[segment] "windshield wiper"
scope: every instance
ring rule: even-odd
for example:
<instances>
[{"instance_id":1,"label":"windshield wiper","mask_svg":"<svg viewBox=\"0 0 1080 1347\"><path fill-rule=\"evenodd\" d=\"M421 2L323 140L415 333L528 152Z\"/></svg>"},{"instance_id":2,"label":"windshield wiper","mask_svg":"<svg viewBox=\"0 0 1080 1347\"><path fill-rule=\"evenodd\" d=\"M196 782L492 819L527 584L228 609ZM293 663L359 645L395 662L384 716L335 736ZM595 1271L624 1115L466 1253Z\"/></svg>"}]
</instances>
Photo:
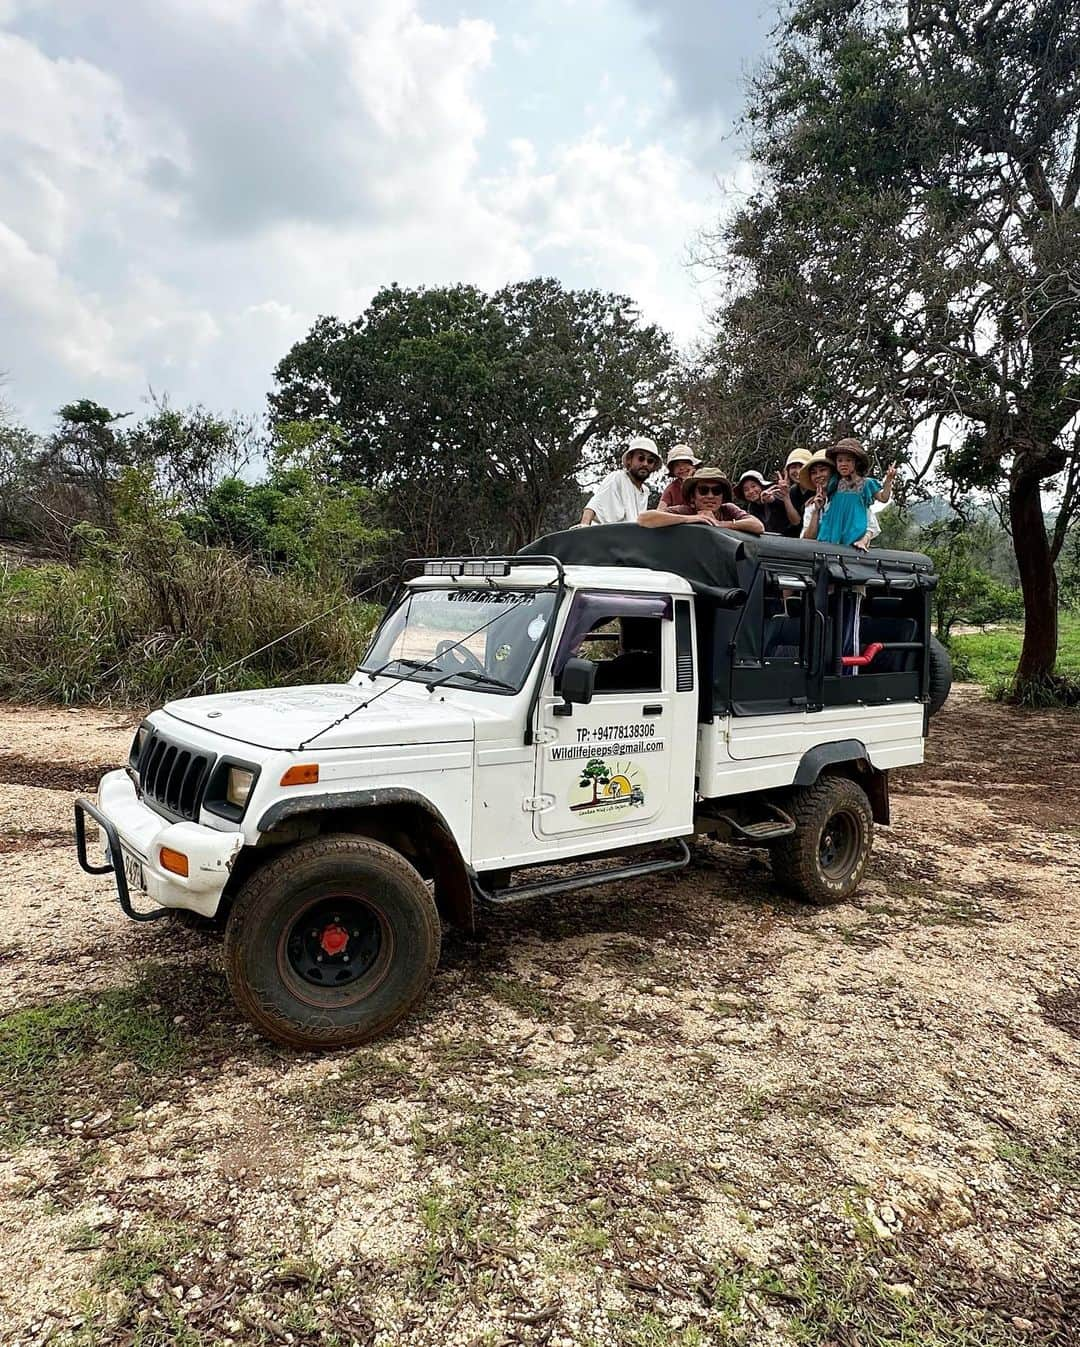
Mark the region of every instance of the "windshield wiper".
<instances>
[{"instance_id":1,"label":"windshield wiper","mask_svg":"<svg viewBox=\"0 0 1080 1347\"><path fill-rule=\"evenodd\" d=\"M435 681L430 682L427 686L430 691L442 686L454 677L472 680L489 685L516 691L514 685L484 672L469 669L467 670L456 670Z\"/></svg>"},{"instance_id":2,"label":"windshield wiper","mask_svg":"<svg viewBox=\"0 0 1080 1347\"><path fill-rule=\"evenodd\" d=\"M432 664L431 660L423 662L409 658L401 657L394 657L378 667L370 670L361 665L359 671L372 678L385 674L392 664L402 665L413 670L421 670L430 668ZM400 681L407 680L408 675L396 675ZM389 673L388 677L396 677Z\"/></svg>"}]
</instances>

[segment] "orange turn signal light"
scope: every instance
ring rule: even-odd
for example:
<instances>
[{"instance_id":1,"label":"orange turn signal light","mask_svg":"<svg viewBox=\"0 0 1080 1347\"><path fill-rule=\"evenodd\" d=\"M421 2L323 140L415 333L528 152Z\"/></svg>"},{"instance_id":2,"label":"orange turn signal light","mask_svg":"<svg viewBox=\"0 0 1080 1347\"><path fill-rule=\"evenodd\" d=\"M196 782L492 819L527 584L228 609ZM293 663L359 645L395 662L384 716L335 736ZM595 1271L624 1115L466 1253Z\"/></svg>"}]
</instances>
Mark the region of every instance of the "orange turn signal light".
<instances>
[{"instance_id":1,"label":"orange turn signal light","mask_svg":"<svg viewBox=\"0 0 1080 1347\"><path fill-rule=\"evenodd\" d=\"M308 764L297 764L288 768L282 776L279 783L282 787L306 784L316 784L319 780L319 764L315 763Z\"/></svg>"},{"instance_id":2,"label":"orange turn signal light","mask_svg":"<svg viewBox=\"0 0 1080 1347\"><path fill-rule=\"evenodd\" d=\"M162 868L186 878L189 873L189 863L187 855L168 847L162 846L160 850L160 861Z\"/></svg>"}]
</instances>

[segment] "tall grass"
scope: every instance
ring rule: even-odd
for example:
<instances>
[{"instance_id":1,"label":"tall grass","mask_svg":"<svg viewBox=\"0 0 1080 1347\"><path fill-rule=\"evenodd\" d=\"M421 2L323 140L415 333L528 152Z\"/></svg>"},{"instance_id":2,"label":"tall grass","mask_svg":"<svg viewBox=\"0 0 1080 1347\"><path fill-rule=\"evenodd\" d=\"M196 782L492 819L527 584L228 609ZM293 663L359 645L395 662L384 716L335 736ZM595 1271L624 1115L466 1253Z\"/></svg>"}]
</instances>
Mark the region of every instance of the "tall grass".
<instances>
[{"instance_id":1,"label":"tall grass","mask_svg":"<svg viewBox=\"0 0 1080 1347\"><path fill-rule=\"evenodd\" d=\"M348 602L339 583L320 587L289 575L271 574L220 548L207 548L170 534L166 549L148 553L146 537L135 545L94 543L81 565L0 570L0 695L16 700L154 705L192 689L195 693L347 678L355 669L377 614L373 605ZM226 666L283 635L284 639L235 668L221 673ZM293 631L336 605L336 610L300 631Z\"/></svg>"}]
</instances>

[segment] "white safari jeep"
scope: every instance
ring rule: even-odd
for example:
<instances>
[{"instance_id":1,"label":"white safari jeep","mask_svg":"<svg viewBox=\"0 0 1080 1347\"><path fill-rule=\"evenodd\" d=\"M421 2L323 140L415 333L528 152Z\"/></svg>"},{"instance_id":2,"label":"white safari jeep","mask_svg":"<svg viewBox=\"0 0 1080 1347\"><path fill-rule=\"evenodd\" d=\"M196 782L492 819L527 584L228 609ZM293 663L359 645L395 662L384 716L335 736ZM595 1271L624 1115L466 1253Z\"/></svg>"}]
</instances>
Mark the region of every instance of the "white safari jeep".
<instances>
[{"instance_id":1,"label":"white safari jeep","mask_svg":"<svg viewBox=\"0 0 1080 1347\"><path fill-rule=\"evenodd\" d=\"M418 1000L436 970L442 918L471 929L479 906L525 900L686 866L695 832L769 849L777 882L814 902L852 893L869 860L874 822L889 822L888 769L921 762L928 718L949 692L948 658L928 635L931 562L922 555L852 549L696 527L656 530L619 524L551 535L514 556L413 562L352 681L177 700L148 716L137 731L126 767L103 776L96 801L75 804L78 859L92 873L112 872L123 911L141 921L181 908L225 923L226 972L236 1001L259 1029L283 1043L312 1048L354 1044L386 1030ZM86 818L104 833L105 864L90 861ZM529 871L555 864L560 874L537 881Z\"/></svg>"}]
</instances>

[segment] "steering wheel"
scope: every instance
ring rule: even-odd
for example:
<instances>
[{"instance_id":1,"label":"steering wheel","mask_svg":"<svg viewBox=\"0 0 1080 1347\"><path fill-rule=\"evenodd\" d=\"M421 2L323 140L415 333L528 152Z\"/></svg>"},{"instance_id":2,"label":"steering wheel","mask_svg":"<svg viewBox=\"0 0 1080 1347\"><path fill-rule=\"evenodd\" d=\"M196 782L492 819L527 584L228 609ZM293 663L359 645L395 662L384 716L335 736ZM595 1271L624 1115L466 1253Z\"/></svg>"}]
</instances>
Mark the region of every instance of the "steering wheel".
<instances>
[{"instance_id":1,"label":"steering wheel","mask_svg":"<svg viewBox=\"0 0 1080 1347\"><path fill-rule=\"evenodd\" d=\"M445 655L450 655L450 663L457 666L455 672L459 670L469 670L480 673L485 673L484 666L474 653L466 647L449 639L443 639L437 645L435 651L435 658L440 659Z\"/></svg>"}]
</instances>

